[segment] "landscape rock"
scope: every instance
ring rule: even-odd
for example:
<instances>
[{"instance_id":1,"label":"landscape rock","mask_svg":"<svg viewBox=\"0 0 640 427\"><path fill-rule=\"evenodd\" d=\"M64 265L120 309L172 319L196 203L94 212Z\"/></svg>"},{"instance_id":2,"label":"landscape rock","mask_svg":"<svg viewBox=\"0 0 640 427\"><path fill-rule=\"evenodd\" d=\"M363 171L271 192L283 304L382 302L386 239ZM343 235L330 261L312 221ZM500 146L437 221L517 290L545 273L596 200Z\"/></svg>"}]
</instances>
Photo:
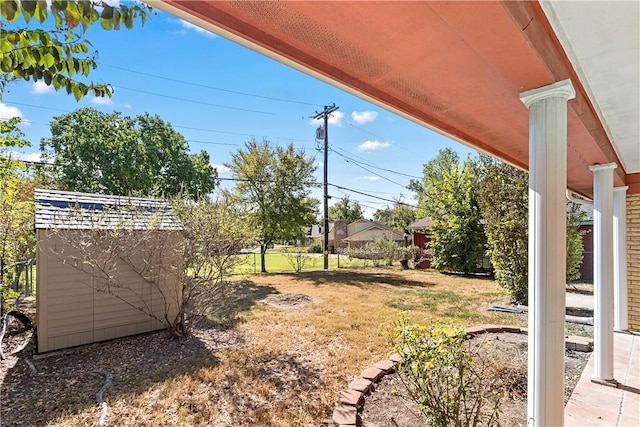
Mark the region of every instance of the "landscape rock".
<instances>
[{"instance_id":1,"label":"landscape rock","mask_svg":"<svg viewBox=\"0 0 640 427\"><path fill-rule=\"evenodd\" d=\"M335 424L342 425L356 425L357 419L357 411L356 407L344 404L340 404L335 407L333 414L333 420Z\"/></svg>"},{"instance_id":2,"label":"landscape rock","mask_svg":"<svg viewBox=\"0 0 640 427\"><path fill-rule=\"evenodd\" d=\"M376 382L381 378L384 376L384 372L380 369L373 367L371 367L366 369L361 373L361 377L368 380L372 382Z\"/></svg>"},{"instance_id":3,"label":"landscape rock","mask_svg":"<svg viewBox=\"0 0 640 427\"><path fill-rule=\"evenodd\" d=\"M368 393L371 389L373 385L372 382L366 379L362 378L357 378L357 379L351 382L348 386L349 389L355 390L360 392L364 394Z\"/></svg>"},{"instance_id":4,"label":"landscape rock","mask_svg":"<svg viewBox=\"0 0 640 427\"><path fill-rule=\"evenodd\" d=\"M374 366L376 368L382 370L385 374L394 372L395 370L395 364L393 361L389 360L378 361Z\"/></svg>"},{"instance_id":5,"label":"landscape rock","mask_svg":"<svg viewBox=\"0 0 640 427\"><path fill-rule=\"evenodd\" d=\"M364 397L362 392L351 389L347 389L349 390L344 390L340 392L339 403L348 405L353 406L357 406L361 405L364 401Z\"/></svg>"}]
</instances>

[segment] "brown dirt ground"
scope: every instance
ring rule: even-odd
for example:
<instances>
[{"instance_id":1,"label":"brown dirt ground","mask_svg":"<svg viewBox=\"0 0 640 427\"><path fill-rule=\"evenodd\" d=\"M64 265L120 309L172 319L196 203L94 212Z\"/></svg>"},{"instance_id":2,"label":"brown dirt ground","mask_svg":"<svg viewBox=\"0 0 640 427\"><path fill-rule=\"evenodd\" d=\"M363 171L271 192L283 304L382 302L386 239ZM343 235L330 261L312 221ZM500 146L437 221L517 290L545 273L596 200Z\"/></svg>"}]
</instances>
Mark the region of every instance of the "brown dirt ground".
<instances>
[{"instance_id":1,"label":"brown dirt ground","mask_svg":"<svg viewBox=\"0 0 640 427\"><path fill-rule=\"evenodd\" d=\"M96 404L96 394L104 384L104 375L95 371L109 371L113 376L113 385L104 393L110 412L106 425L133 426L175 425L206 426L307 426L330 425L330 414L338 394L360 370L383 357L379 350L374 350L374 337L379 324L363 335L365 324L347 316L348 306L342 304L346 291L355 300L365 303L377 292L390 295L394 288L408 285L403 301L410 301L419 290L438 289L450 280L457 287L461 279L410 272L401 277L386 270L363 275L344 273L279 276L256 276L245 286L237 302L247 314L224 322L203 321L196 325L193 336L180 340L172 339L163 331L54 353L32 360L39 374L34 377L24 358L10 354L28 335L14 324L3 341L3 348L8 359L0 362L0 426L67 426L94 425L100 412ZM369 427L422 425L390 390L396 387L393 376L387 376L367 400L363 415L364 425ZM572 389L589 355L567 353L567 390ZM520 425L526 412L526 398L515 399L514 409L504 410L513 414L504 425ZM349 351L347 337L363 339L356 346L364 351L352 351L348 360L358 359L354 365L347 366L341 355ZM493 284L466 278L469 292L489 292ZM522 363L526 370L526 345L498 340L508 355L513 354L514 348L525 352ZM327 317L342 316L349 321L330 323L316 329L309 321ZM503 314L488 314L479 323L499 322ZM27 347L21 355L31 355L34 347ZM385 310L391 312L396 300L391 300Z\"/></svg>"},{"instance_id":2,"label":"brown dirt ground","mask_svg":"<svg viewBox=\"0 0 640 427\"><path fill-rule=\"evenodd\" d=\"M477 341L483 340L489 343L490 355L499 361L507 359L512 368L508 378L504 378L504 382L509 384L509 390L502 397L500 421L501 425L512 427L523 427L527 425L526 420L527 405L526 394L527 380L526 376L527 366L527 336L523 334L503 333L490 333L473 338ZM425 425L424 420L418 416L417 405L406 398L403 393L404 386L395 373L384 377L377 385L374 391L366 399L362 414L362 427L416 427ZM565 350L565 403L567 402L591 354Z\"/></svg>"}]
</instances>

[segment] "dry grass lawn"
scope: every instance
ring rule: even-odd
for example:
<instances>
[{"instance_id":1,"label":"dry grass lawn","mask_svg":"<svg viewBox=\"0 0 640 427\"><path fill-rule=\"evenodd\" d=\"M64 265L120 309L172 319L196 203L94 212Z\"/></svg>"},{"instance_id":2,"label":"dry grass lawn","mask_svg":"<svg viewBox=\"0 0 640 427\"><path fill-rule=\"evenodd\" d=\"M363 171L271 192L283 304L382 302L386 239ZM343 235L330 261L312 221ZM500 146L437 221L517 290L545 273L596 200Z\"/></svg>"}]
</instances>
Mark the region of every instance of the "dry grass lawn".
<instances>
[{"instance_id":1,"label":"dry grass lawn","mask_svg":"<svg viewBox=\"0 0 640 427\"><path fill-rule=\"evenodd\" d=\"M388 356L390 351L386 330L403 310L414 323L442 319L453 320L463 325L490 323L525 325L527 316L486 311L489 304L506 304L507 299L492 281L481 278L450 276L430 271L401 271L396 269L342 270L310 273L254 275L244 277L229 321L222 327L218 324L198 329L194 337L186 342L173 342L162 333L76 350L67 356L46 358L35 361L40 372L71 372L79 366L69 367L64 364L81 364L81 369L114 371L114 385L104 394L109 408L108 425L293 426L316 426L328 423L339 392L364 368ZM17 380L24 393L3 393L2 400L4 425L44 424L74 426L93 424L99 414L92 397L101 384L100 378L82 377L75 381L28 377L26 367L18 361L7 373L7 364L2 365L1 386L14 387ZM256 301L284 294L308 295L314 301L291 307L277 307ZM28 408L40 406L41 418L11 415L15 409ZM55 410L46 410L52 405L54 397L58 402ZM67 399L61 406L60 395Z\"/></svg>"}]
</instances>

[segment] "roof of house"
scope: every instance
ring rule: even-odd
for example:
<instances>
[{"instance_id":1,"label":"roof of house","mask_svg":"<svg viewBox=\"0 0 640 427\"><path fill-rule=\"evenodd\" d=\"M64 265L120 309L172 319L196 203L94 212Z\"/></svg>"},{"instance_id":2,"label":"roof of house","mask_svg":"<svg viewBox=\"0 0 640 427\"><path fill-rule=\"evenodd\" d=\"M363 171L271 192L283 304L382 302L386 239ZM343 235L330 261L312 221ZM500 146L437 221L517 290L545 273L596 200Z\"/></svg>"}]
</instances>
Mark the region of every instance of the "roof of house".
<instances>
[{"instance_id":1,"label":"roof of house","mask_svg":"<svg viewBox=\"0 0 640 427\"><path fill-rule=\"evenodd\" d=\"M182 228L180 224L171 212L171 205L166 201L158 199L117 196L53 190L35 189L35 196L36 209L35 216L35 229L106 229L120 228L138 230L150 229L161 230L178 230Z\"/></svg>"},{"instance_id":2,"label":"roof of house","mask_svg":"<svg viewBox=\"0 0 640 427\"><path fill-rule=\"evenodd\" d=\"M406 227L408 230L420 230L429 228L434 225L430 218L426 217L423 218L411 224Z\"/></svg>"}]
</instances>

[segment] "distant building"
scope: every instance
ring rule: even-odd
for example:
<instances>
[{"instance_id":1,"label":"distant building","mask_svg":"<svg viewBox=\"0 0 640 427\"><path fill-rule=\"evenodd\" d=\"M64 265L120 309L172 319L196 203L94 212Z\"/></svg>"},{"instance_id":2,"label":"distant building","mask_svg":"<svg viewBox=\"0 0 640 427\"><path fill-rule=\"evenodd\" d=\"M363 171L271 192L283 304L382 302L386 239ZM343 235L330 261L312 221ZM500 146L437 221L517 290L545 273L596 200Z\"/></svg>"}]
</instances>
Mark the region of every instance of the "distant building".
<instances>
[{"instance_id":1,"label":"distant building","mask_svg":"<svg viewBox=\"0 0 640 427\"><path fill-rule=\"evenodd\" d=\"M405 240L404 233L372 220L360 219L349 224L346 220L339 220L330 225L330 230L328 234L328 248L331 253L335 252L339 250L363 247L368 243L380 238L386 238L394 241L399 245L404 245Z\"/></svg>"}]
</instances>

